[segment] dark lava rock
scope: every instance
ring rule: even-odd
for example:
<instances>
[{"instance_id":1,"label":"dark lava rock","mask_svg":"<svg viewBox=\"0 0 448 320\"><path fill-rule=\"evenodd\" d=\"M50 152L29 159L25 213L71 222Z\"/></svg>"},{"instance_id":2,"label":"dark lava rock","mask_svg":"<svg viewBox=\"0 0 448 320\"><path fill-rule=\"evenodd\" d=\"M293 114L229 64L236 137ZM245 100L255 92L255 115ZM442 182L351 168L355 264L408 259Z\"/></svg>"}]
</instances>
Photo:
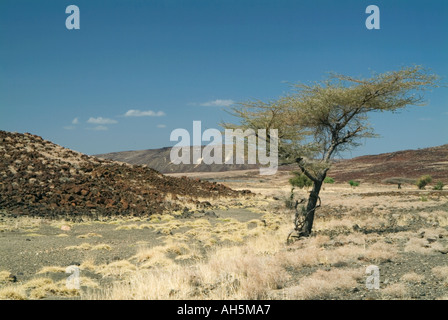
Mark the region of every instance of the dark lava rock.
<instances>
[{"instance_id":1,"label":"dark lava rock","mask_svg":"<svg viewBox=\"0 0 448 320\"><path fill-rule=\"evenodd\" d=\"M210 201L199 202L198 198L215 199L221 197L235 197L252 195L247 190L235 191L223 185L184 177L179 178L165 176L159 172L145 166L133 165L88 156L62 147L31 134L23 134L0 131L0 208L15 216L26 215L51 217L64 216L90 215L95 217L101 215L148 215L173 210L180 210L188 203L193 204L198 208L210 208Z\"/></svg>"}]
</instances>

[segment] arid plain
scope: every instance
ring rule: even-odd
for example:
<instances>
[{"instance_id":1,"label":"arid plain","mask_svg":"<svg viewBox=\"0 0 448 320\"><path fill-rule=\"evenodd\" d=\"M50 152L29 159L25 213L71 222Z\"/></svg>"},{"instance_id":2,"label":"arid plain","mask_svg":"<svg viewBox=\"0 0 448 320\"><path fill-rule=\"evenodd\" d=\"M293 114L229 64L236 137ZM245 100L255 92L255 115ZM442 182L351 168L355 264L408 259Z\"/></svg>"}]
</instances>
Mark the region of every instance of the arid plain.
<instances>
[{"instance_id":1,"label":"arid plain","mask_svg":"<svg viewBox=\"0 0 448 320\"><path fill-rule=\"evenodd\" d=\"M94 220L87 217L78 222L38 217L12 217L3 213L0 226L0 298L5 299L446 299L448 295L448 191L419 190L410 184L397 191L396 186L364 183L355 188L346 183L326 184L321 194L323 206L318 209L315 224L315 231L312 237L287 244L286 239L293 226L293 212L285 207L285 201L290 196L289 173L281 170L274 176L258 176L256 170L215 173L188 173L191 177L217 181L235 189L249 189L255 194L238 197L225 197L211 201L209 207L138 217L100 217ZM79 265L81 289L67 289L65 271L68 265ZM380 288L371 290L366 287L366 268L371 265L378 265L380 273ZM295 198L306 197L308 191L295 189Z\"/></svg>"}]
</instances>

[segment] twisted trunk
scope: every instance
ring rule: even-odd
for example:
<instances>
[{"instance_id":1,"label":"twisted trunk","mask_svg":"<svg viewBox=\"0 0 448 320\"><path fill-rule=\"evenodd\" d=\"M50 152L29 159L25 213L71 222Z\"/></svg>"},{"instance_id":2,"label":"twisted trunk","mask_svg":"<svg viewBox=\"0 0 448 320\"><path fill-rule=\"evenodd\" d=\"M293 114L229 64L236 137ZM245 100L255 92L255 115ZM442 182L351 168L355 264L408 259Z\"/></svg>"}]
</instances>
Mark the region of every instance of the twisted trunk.
<instances>
[{"instance_id":1,"label":"twisted trunk","mask_svg":"<svg viewBox=\"0 0 448 320\"><path fill-rule=\"evenodd\" d=\"M318 206L319 196L320 191L325 177L321 179L315 180L313 183L313 187L310 193L307 204L306 211L307 214L305 218L304 224L299 233L300 236L308 237L311 234L314 220L315 211Z\"/></svg>"},{"instance_id":2,"label":"twisted trunk","mask_svg":"<svg viewBox=\"0 0 448 320\"><path fill-rule=\"evenodd\" d=\"M313 181L313 186L309 196L305 212L306 214L303 225L299 231L299 237L307 237L311 234L314 221L314 217L316 208L320 206L320 201L319 194L321 189L327 173L329 169L329 166L318 173L313 174L306 169L306 165L303 160L304 159L300 157L296 158L296 162L301 170L309 179ZM335 149L336 144L332 144L326 154L323 161L328 162L331 156Z\"/></svg>"}]
</instances>

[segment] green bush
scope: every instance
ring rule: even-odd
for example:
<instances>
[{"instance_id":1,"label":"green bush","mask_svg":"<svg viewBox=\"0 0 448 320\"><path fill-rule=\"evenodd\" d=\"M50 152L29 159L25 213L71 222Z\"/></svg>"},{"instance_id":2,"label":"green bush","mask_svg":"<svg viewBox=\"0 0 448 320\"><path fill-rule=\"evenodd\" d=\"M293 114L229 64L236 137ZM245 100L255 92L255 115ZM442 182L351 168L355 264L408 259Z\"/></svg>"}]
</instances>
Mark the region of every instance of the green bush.
<instances>
[{"instance_id":1,"label":"green bush","mask_svg":"<svg viewBox=\"0 0 448 320\"><path fill-rule=\"evenodd\" d=\"M433 190L443 190L444 184L443 182L439 181L433 188Z\"/></svg>"},{"instance_id":2,"label":"green bush","mask_svg":"<svg viewBox=\"0 0 448 320\"><path fill-rule=\"evenodd\" d=\"M350 186L355 187L359 186L360 182L355 182L357 181L350 180L349 182Z\"/></svg>"},{"instance_id":3,"label":"green bush","mask_svg":"<svg viewBox=\"0 0 448 320\"><path fill-rule=\"evenodd\" d=\"M302 188L306 187L310 187L313 183L305 174L301 173L294 172L295 175L296 176L290 179L289 180L290 184L294 187Z\"/></svg>"},{"instance_id":4,"label":"green bush","mask_svg":"<svg viewBox=\"0 0 448 320\"><path fill-rule=\"evenodd\" d=\"M331 184L335 183L335 180L334 179L330 177L326 177L324 180L324 183L328 183Z\"/></svg>"},{"instance_id":5,"label":"green bush","mask_svg":"<svg viewBox=\"0 0 448 320\"><path fill-rule=\"evenodd\" d=\"M416 183L417 186L419 190L425 189L425 186L432 181L432 177L428 175L424 175L419 178Z\"/></svg>"}]
</instances>

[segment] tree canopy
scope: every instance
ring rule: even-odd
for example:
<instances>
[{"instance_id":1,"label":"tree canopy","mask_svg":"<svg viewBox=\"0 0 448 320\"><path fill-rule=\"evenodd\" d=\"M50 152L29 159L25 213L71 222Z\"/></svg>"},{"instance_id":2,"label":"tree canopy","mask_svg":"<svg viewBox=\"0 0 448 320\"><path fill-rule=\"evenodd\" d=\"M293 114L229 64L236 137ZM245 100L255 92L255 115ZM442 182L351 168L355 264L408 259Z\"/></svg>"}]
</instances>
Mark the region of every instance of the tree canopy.
<instances>
[{"instance_id":1,"label":"tree canopy","mask_svg":"<svg viewBox=\"0 0 448 320\"><path fill-rule=\"evenodd\" d=\"M419 66L412 66L389 72L378 74L372 74L370 78L358 78L332 73L326 80L309 84L294 84L292 92L276 100L265 102L258 100L239 103L232 108L231 113L241 120L239 124L222 123L223 127L231 129L254 129L256 135L259 129L266 129L266 140L270 140L269 129L278 129L278 153L281 161L289 163L295 162L301 170L314 184L310 192L306 208L302 208L303 217L299 217L299 211L296 212L295 229L302 236L308 236L311 232L315 211L320 205L319 192L331 164L331 159L340 152L358 146L361 139L375 137L374 131L368 121L369 114L373 112L396 112L410 105L418 105L424 102L423 92L438 85L438 76Z\"/></svg>"},{"instance_id":2,"label":"tree canopy","mask_svg":"<svg viewBox=\"0 0 448 320\"><path fill-rule=\"evenodd\" d=\"M224 128L261 129L277 129L280 141L279 148L279 155L284 162L297 162L311 180L316 180L316 171L321 172L327 168L330 160L336 153L358 146L362 138L370 138L376 136L368 121L368 113L389 111L395 112L409 105L421 105L424 101L422 92L436 86L438 81L437 75L432 74L420 66L413 66L394 71L378 74L374 74L369 78L363 79L332 73L326 80L309 84L294 84L292 92L276 100L265 102L258 100L239 103L233 107L231 113L240 119L240 124L223 123Z\"/></svg>"}]
</instances>

